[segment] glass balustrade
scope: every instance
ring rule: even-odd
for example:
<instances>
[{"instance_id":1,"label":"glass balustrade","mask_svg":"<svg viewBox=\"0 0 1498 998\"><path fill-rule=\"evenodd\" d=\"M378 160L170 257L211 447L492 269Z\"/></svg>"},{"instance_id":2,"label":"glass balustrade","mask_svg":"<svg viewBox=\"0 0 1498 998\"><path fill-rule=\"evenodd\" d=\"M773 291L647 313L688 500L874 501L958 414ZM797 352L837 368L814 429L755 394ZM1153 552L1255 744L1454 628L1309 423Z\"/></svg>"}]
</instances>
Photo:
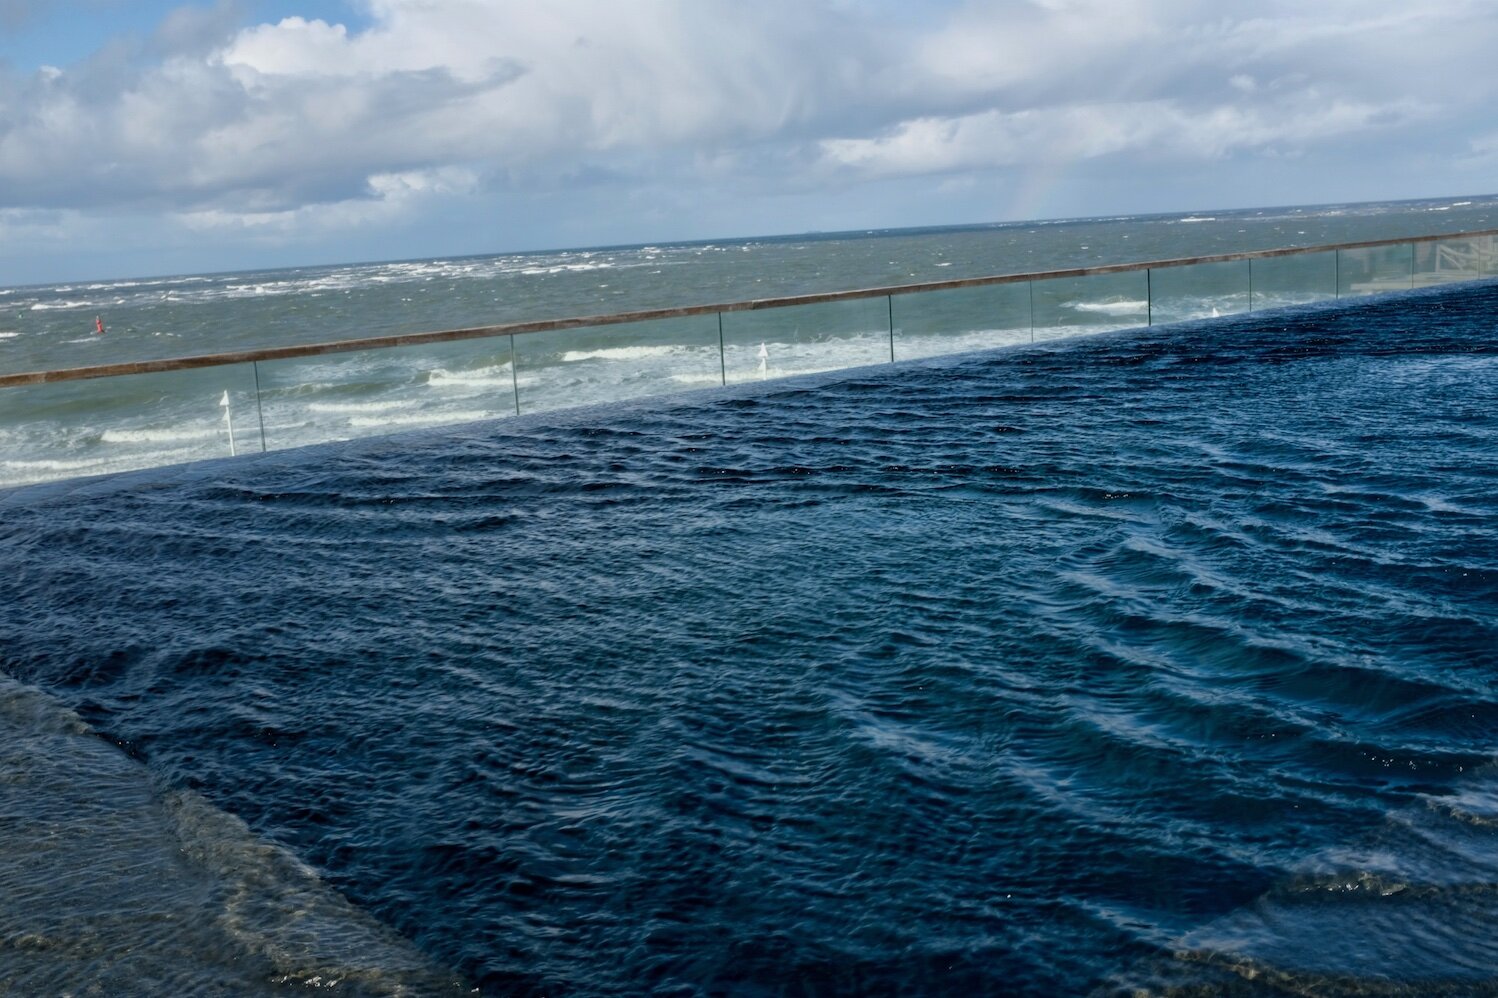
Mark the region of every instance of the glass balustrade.
<instances>
[{"instance_id":1,"label":"glass balustrade","mask_svg":"<svg viewBox=\"0 0 1498 998\"><path fill-rule=\"evenodd\" d=\"M1250 261L1242 260L1187 265L1150 269L1150 322L1157 324L1204 319L1250 311Z\"/></svg>"},{"instance_id":2,"label":"glass balustrade","mask_svg":"<svg viewBox=\"0 0 1498 998\"><path fill-rule=\"evenodd\" d=\"M257 362L267 447L275 449L515 415L515 386L509 336L323 354L311 357Z\"/></svg>"},{"instance_id":3,"label":"glass balustrade","mask_svg":"<svg viewBox=\"0 0 1498 998\"><path fill-rule=\"evenodd\" d=\"M1188 321L1332 299L1494 277L1498 272L1498 237L1484 235L1135 270L712 312L687 316L320 354L312 356L0 388L0 487L135 469L644 396L899 361L1168 322Z\"/></svg>"},{"instance_id":4,"label":"glass balustrade","mask_svg":"<svg viewBox=\"0 0 1498 998\"><path fill-rule=\"evenodd\" d=\"M1149 281L1146 270L1033 281L1034 336L1037 341L1148 325L1150 320Z\"/></svg>"},{"instance_id":5,"label":"glass balustrade","mask_svg":"<svg viewBox=\"0 0 1498 998\"><path fill-rule=\"evenodd\" d=\"M872 298L844 300L722 313L724 350L723 367L727 384L813 373L890 362L891 352L889 317L890 301L885 295Z\"/></svg>"},{"instance_id":6,"label":"glass balustrade","mask_svg":"<svg viewBox=\"0 0 1498 998\"><path fill-rule=\"evenodd\" d=\"M126 471L262 451L262 440L252 364L240 364L0 388L0 488L50 480Z\"/></svg>"},{"instance_id":7,"label":"glass balustrade","mask_svg":"<svg viewBox=\"0 0 1498 998\"><path fill-rule=\"evenodd\" d=\"M1338 265L1335 251L1328 251L1250 259L1251 285L1251 307L1253 311L1307 304L1337 297Z\"/></svg>"},{"instance_id":8,"label":"glass balustrade","mask_svg":"<svg viewBox=\"0 0 1498 998\"><path fill-rule=\"evenodd\" d=\"M1338 297L1345 297L1380 293L1410 289L1413 283L1414 244L1397 245L1338 250Z\"/></svg>"},{"instance_id":9,"label":"glass balustrade","mask_svg":"<svg viewBox=\"0 0 1498 998\"><path fill-rule=\"evenodd\" d=\"M700 315L517 335L515 345L520 411L524 413L670 393L723 384L724 376L717 312Z\"/></svg>"},{"instance_id":10,"label":"glass balustrade","mask_svg":"<svg viewBox=\"0 0 1498 998\"><path fill-rule=\"evenodd\" d=\"M1420 287L1479 279L1483 276L1485 239L1454 239L1415 244L1414 275L1414 287Z\"/></svg>"},{"instance_id":11,"label":"glass balustrade","mask_svg":"<svg viewBox=\"0 0 1498 998\"><path fill-rule=\"evenodd\" d=\"M898 361L984 349L1033 341L1030 290L1028 281L975 287L938 290L891 296L890 301L893 319L894 359Z\"/></svg>"}]
</instances>

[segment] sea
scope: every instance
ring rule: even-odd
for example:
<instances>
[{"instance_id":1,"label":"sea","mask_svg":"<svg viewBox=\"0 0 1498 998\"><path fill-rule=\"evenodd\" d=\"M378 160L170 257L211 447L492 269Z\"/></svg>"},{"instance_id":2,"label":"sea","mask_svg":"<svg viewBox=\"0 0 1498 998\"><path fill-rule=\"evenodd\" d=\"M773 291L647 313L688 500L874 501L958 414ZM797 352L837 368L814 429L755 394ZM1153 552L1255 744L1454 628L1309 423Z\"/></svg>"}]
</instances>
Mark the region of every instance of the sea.
<instances>
[{"instance_id":1,"label":"sea","mask_svg":"<svg viewBox=\"0 0 1498 998\"><path fill-rule=\"evenodd\" d=\"M0 390L0 488L103 473L596 403L1025 342L1042 336L1066 336L1302 303L1335 293L1335 260L1281 258L1304 272L1291 281L1257 280L1251 297L1243 264L1229 275L1164 270L1150 295L1143 272L1036 290L1032 300L1008 301L1000 291L1025 292L1021 284L976 297L912 295L791 310L727 313L721 330L713 317L515 337L353 353L153 376ZM1498 198L1489 196L1392 203L1188 213L701 242L0 288L0 375L534 320L606 314L985 276L1498 227ZM945 319L955 335L927 335Z\"/></svg>"},{"instance_id":2,"label":"sea","mask_svg":"<svg viewBox=\"0 0 1498 998\"><path fill-rule=\"evenodd\" d=\"M1481 995L1498 988L1498 284L1480 281L1012 343L957 353L536 411L11 488L0 499L0 990L20 995L302 994L397 995ZM753 240L11 289L0 295L5 371L160 355L1076 264L1493 227L1498 198Z\"/></svg>"}]
</instances>

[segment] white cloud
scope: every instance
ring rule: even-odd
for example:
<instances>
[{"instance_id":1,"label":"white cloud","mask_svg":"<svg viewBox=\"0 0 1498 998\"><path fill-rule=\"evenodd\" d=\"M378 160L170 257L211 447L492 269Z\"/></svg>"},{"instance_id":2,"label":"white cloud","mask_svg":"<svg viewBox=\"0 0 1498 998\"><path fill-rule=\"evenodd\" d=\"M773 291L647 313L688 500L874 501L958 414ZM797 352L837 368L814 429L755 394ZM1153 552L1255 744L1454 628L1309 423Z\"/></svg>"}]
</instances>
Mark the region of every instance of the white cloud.
<instances>
[{"instance_id":1,"label":"white cloud","mask_svg":"<svg viewBox=\"0 0 1498 998\"><path fill-rule=\"evenodd\" d=\"M1498 165L1498 132L1492 132L1476 136L1469 141L1467 152L1459 159L1462 165L1469 168L1492 168Z\"/></svg>"},{"instance_id":2,"label":"white cloud","mask_svg":"<svg viewBox=\"0 0 1498 998\"><path fill-rule=\"evenodd\" d=\"M71 66L0 77L0 207L153 213L185 219L199 232L322 232L386 224L438 201L474 197L493 187L542 192L580 183L616 184L626 191L693 188L804 192L893 177L987 175L1105 158L1153 185L1162 166L1192 171L1230 158L1311 156L1353 141L1444 138L1448 157L1492 155L1489 107L1498 94L1490 53L1498 47L1498 7L1489 0L1254 0L926 0L922 3L688 0L364 0L360 27L303 17L236 28L232 6L184 9L168 17L154 38ZM6 8L18 17L31 6L12 0Z\"/></svg>"},{"instance_id":3,"label":"white cloud","mask_svg":"<svg viewBox=\"0 0 1498 998\"><path fill-rule=\"evenodd\" d=\"M823 164L879 177L944 173L1032 164L1064 164L1130 152L1151 159L1213 160L1244 149L1281 149L1328 141L1347 134L1394 127L1431 111L1406 100L1383 106L1343 100L1324 100L1312 95L1301 101L1262 108L1222 104L1193 109L1171 100L1079 105L1042 111L987 112L950 118L924 118L905 122L884 136L865 139L833 139L822 141Z\"/></svg>"},{"instance_id":4,"label":"white cloud","mask_svg":"<svg viewBox=\"0 0 1498 998\"><path fill-rule=\"evenodd\" d=\"M289 209L256 211L213 208L176 213L175 218L189 229L200 232L238 232L274 237L340 232L391 222L421 210L423 203L435 198L474 193L480 185L479 175L474 170L462 167L445 167L436 169L376 174L368 178L363 196L324 203L313 203Z\"/></svg>"},{"instance_id":5,"label":"white cloud","mask_svg":"<svg viewBox=\"0 0 1498 998\"><path fill-rule=\"evenodd\" d=\"M217 57L224 65L245 71L238 75L242 83L252 85L258 76L295 76L354 75L355 70L341 57L348 47L348 31L342 24L331 25L321 20L309 20L299 17L289 17L274 25L261 25L242 33Z\"/></svg>"}]
</instances>

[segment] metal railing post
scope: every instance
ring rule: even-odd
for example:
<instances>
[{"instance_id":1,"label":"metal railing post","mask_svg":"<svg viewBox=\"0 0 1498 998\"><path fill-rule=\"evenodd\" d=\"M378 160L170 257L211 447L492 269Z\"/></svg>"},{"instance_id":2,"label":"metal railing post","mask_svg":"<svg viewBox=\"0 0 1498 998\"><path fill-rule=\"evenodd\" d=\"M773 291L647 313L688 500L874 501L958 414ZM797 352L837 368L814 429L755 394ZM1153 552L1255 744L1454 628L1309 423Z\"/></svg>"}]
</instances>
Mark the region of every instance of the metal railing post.
<instances>
[{"instance_id":1,"label":"metal railing post","mask_svg":"<svg viewBox=\"0 0 1498 998\"><path fill-rule=\"evenodd\" d=\"M254 378L255 394L259 424L262 454L268 451L266 437L263 404L257 361L251 361Z\"/></svg>"},{"instance_id":2,"label":"metal railing post","mask_svg":"<svg viewBox=\"0 0 1498 998\"><path fill-rule=\"evenodd\" d=\"M1029 302L1030 318L1030 341L1033 345L1035 341L1035 315L1034 292L1033 290L1034 280L1026 281Z\"/></svg>"},{"instance_id":3,"label":"metal railing post","mask_svg":"<svg viewBox=\"0 0 1498 998\"><path fill-rule=\"evenodd\" d=\"M518 417L521 412L520 403L520 399L518 391L518 378L515 343L515 334L509 334L510 348L510 360L512 371L512 384L515 412Z\"/></svg>"},{"instance_id":4,"label":"metal railing post","mask_svg":"<svg viewBox=\"0 0 1498 998\"><path fill-rule=\"evenodd\" d=\"M889 337L890 362L895 363L894 325L893 314L893 294L886 295Z\"/></svg>"}]
</instances>

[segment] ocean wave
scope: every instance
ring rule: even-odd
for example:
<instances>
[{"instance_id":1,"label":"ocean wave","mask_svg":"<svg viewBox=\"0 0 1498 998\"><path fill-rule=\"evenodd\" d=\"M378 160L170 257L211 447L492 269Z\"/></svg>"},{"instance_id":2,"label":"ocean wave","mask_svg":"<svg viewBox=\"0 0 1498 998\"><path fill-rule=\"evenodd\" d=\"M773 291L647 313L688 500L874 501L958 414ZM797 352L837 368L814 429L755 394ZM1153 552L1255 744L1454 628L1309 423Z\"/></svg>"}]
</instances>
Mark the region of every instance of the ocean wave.
<instances>
[{"instance_id":1,"label":"ocean wave","mask_svg":"<svg viewBox=\"0 0 1498 998\"><path fill-rule=\"evenodd\" d=\"M46 477L69 477L160 466L181 463L201 454L198 450L180 448L135 454L123 458L119 456L96 456L65 459L53 458L17 458L0 460L0 467L21 474L20 482L36 480L26 476L44 472Z\"/></svg>"},{"instance_id":2,"label":"ocean wave","mask_svg":"<svg viewBox=\"0 0 1498 998\"><path fill-rule=\"evenodd\" d=\"M411 407L414 403L398 400L388 400L384 401L348 402L314 402L306 406L307 411L333 414L346 413L359 413L386 412Z\"/></svg>"},{"instance_id":3,"label":"ocean wave","mask_svg":"<svg viewBox=\"0 0 1498 998\"><path fill-rule=\"evenodd\" d=\"M106 443L135 444L150 444L208 440L220 437L227 438L227 430L221 425L210 427L176 427L161 429L112 429L103 431L99 439Z\"/></svg>"},{"instance_id":4,"label":"ocean wave","mask_svg":"<svg viewBox=\"0 0 1498 998\"><path fill-rule=\"evenodd\" d=\"M426 383L430 386L436 387L456 385L509 385L512 378L511 365L507 362L492 366L465 370L452 370L437 368L428 372Z\"/></svg>"},{"instance_id":5,"label":"ocean wave","mask_svg":"<svg viewBox=\"0 0 1498 998\"><path fill-rule=\"evenodd\" d=\"M31 311L65 310L95 307L94 303L90 301L76 301L66 300L59 302L38 302L30 306Z\"/></svg>"},{"instance_id":6,"label":"ocean wave","mask_svg":"<svg viewBox=\"0 0 1498 998\"><path fill-rule=\"evenodd\" d=\"M1151 304L1146 300L1120 300L1118 301L1092 302L1078 302L1068 303L1068 307L1078 311L1111 315L1133 315L1147 312Z\"/></svg>"},{"instance_id":7,"label":"ocean wave","mask_svg":"<svg viewBox=\"0 0 1498 998\"><path fill-rule=\"evenodd\" d=\"M562 355L563 362L573 362L590 360L628 361L653 359L707 351L709 348L684 345L654 345L646 346L615 347L568 351ZM712 353L717 354L717 348L715 344L711 349Z\"/></svg>"},{"instance_id":8,"label":"ocean wave","mask_svg":"<svg viewBox=\"0 0 1498 998\"><path fill-rule=\"evenodd\" d=\"M376 417L353 417L348 421L350 426L362 428L385 426L416 426L479 421L494 418L498 414L485 410L455 410L453 411L438 411Z\"/></svg>"}]
</instances>

